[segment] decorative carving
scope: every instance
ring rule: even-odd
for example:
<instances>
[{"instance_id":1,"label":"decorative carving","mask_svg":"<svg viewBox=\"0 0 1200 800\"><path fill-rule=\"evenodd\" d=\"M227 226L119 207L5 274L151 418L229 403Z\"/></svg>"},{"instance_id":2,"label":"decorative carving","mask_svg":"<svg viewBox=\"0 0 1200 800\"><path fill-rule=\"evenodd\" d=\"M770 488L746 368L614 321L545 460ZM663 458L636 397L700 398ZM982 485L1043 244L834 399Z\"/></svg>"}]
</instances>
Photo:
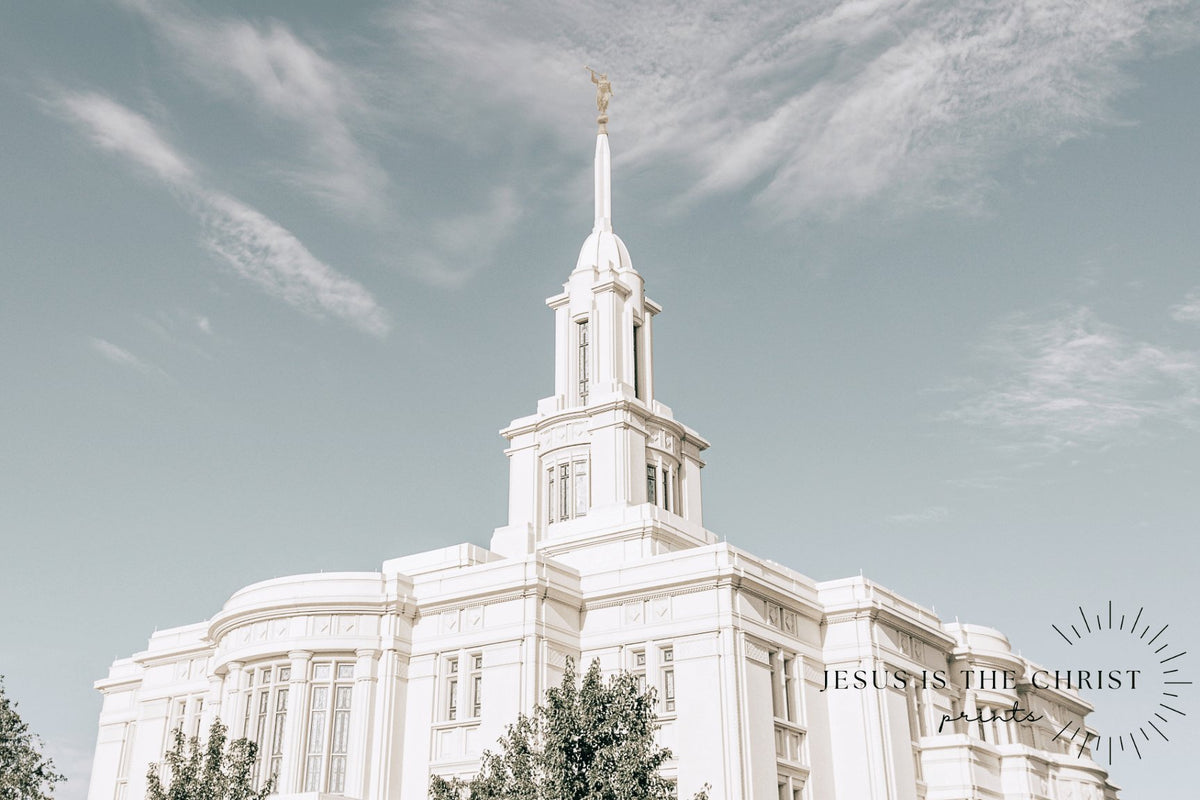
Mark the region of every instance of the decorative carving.
<instances>
[{"instance_id":1,"label":"decorative carving","mask_svg":"<svg viewBox=\"0 0 1200 800\"><path fill-rule=\"evenodd\" d=\"M566 661L569 655L553 647L548 647L546 657L548 665L561 669L565 669Z\"/></svg>"},{"instance_id":2,"label":"decorative carving","mask_svg":"<svg viewBox=\"0 0 1200 800\"><path fill-rule=\"evenodd\" d=\"M482 606L475 606L466 609L467 621L467 627L471 630L483 630L483 611Z\"/></svg>"},{"instance_id":3,"label":"decorative carving","mask_svg":"<svg viewBox=\"0 0 1200 800\"><path fill-rule=\"evenodd\" d=\"M750 660L756 661L763 664L769 664L769 653L765 648L746 638L745 647L746 657Z\"/></svg>"},{"instance_id":4,"label":"decorative carving","mask_svg":"<svg viewBox=\"0 0 1200 800\"><path fill-rule=\"evenodd\" d=\"M652 619L656 621L663 620L669 620L671 615L671 602L669 597L660 597L651 600L651 611Z\"/></svg>"},{"instance_id":5,"label":"decorative carving","mask_svg":"<svg viewBox=\"0 0 1200 800\"><path fill-rule=\"evenodd\" d=\"M644 601L640 600L624 604L624 619L627 624L641 624L644 620Z\"/></svg>"}]
</instances>

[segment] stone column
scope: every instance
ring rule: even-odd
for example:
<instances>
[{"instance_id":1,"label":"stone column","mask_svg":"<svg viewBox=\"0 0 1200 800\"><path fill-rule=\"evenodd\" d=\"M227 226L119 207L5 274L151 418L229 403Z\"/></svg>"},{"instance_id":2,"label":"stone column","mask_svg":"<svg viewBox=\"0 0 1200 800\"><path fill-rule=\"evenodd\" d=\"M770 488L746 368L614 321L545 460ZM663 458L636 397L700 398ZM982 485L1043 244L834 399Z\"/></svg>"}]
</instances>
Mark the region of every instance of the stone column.
<instances>
[{"instance_id":1,"label":"stone column","mask_svg":"<svg viewBox=\"0 0 1200 800\"><path fill-rule=\"evenodd\" d=\"M356 651L355 681L351 702L351 725L349 734L346 777L344 793L347 797L363 798L367 796L368 755L372 746L371 737L378 663L380 651L373 649L360 649Z\"/></svg>"},{"instance_id":2,"label":"stone column","mask_svg":"<svg viewBox=\"0 0 1200 800\"><path fill-rule=\"evenodd\" d=\"M245 715L245 700L243 692L243 680L244 674L242 662L233 661L227 664L227 670L224 681L224 692L225 698L222 704L222 718L227 726L229 738L234 739L241 738L247 735L244 729Z\"/></svg>"},{"instance_id":3,"label":"stone column","mask_svg":"<svg viewBox=\"0 0 1200 800\"><path fill-rule=\"evenodd\" d=\"M282 758L276 792L281 794L301 791L302 783L304 734L307 726L306 714L308 704L307 691L309 666L313 653L297 650L288 653L291 664L287 711L285 722Z\"/></svg>"},{"instance_id":4,"label":"stone column","mask_svg":"<svg viewBox=\"0 0 1200 800\"><path fill-rule=\"evenodd\" d=\"M211 673L208 677L209 688L205 697L200 722L201 736L205 737L214 719L220 717L223 706L222 702L223 696L223 676Z\"/></svg>"}]
</instances>

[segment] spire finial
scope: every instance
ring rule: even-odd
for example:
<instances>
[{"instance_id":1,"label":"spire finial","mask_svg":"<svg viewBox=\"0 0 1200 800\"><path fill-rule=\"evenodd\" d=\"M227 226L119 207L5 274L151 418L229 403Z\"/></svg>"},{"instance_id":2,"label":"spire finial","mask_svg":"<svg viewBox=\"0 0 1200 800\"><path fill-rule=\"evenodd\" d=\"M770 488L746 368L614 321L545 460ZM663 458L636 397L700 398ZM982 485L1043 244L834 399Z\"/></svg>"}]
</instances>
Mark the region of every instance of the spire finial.
<instances>
[{"instance_id":1,"label":"spire finial","mask_svg":"<svg viewBox=\"0 0 1200 800\"><path fill-rule=\"evenodd\" d=\"M596 103L599 114L597 118L598 128L598 134L607 134L606 125L608 121L607 110L609 101L613 94L611 84L606 73L598 73L589 66L585 66L591 75L591 79L597 88Z\"/></svg>"}]
</instances>

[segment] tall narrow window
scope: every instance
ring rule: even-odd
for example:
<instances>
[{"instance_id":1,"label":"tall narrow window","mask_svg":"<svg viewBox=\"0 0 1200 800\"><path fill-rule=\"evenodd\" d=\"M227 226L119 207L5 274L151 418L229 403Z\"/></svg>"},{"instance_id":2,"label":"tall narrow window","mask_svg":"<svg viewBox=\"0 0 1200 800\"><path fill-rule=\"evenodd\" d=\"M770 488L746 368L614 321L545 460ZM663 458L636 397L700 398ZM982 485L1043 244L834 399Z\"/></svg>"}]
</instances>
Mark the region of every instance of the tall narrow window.
<instances>
[{"instance_id":1,"label":"tall narrow window","mask_svg":"<svg viewBox=\"0 0 1200 800\"><path fill-rule=\"evenodd\" d=\"M662 688L665 712L672 713L676 711L676 693L673 654L673 648L666 648L661 651L662 665Z\"/></svg>"},{"instance_id":2,"label":"tall narrow window","mask_svg":"<svg viewBox=\"0 0 1200 800\"><path fill-rule=\"evenodd\" d=\"M170 718L168 723L167 738L164 748L169 750L174 745L174 731L183 729L185 725L187 698L179 698L171 704Z\"/></svg>"},{"instance_id":3,"label":"tall narrow window","mask_svg":"<svg viewBox=\"0 0 1200 800\"><path fill-rule=\"evenodd\" d=\"M633 369L634 392L636 398L641 399L641 380L640 373L641 369L640 358L640 349L641 345L640 338L640 325L634 324L632 331Z\"/></svg>"},{"instance_id":4,"label":"tall narrow window","mask_svg":"<svg viewBox=\"0 0 1200 800\"><path fill-rule=\"evenodd\" d=\"M203 698L198 698L195 702L192 719L191 735L194 739L200 737L204 704Z\"/></svg>"},{"instance_id":5,"label":"tall narrow window","mask_svg":"<svg viewBox=\"0 0 1200 800\"><path fill-rule=\"evenodd\" d=\"M647 479L647 502L654 505L657 505L657 471L655 465L647 465L646 471Z\"/></svg>"},{"instance_id":6,"label":"tall narrow window","mask_svg":"<svg viewBox=\"0 0 1200 800\"><path fill-rule=\"evenodd\" d=\"M590 500L590 490L588 462L585 454L582 458L577 456L547 467L547 516L550 523L586 516Z\"/></svg>"},{"instance_id":7,"label":"tall narrow window","mask_svg":"<svg viewBox=\"0 0 1200 800\"><path fill-rule=\"evenodd\" d=\"M331 745L329 792L340 794L344 792L351 710L352 686L344 685L336 685L334 693L334 706Z\"/></svg>"},{"instance_id":8,"label":"tall narrow window","mask_svg":"<svg viewBox=\"0 0 1200 800\"><path fill-rule=\"evenodd\" d=\"M925 730L923 699L923 689L914 683L908 686L906 693L908 712L911 744L914 764L914 772L917 780L923 780L923 775L920 742Z\"/></svg>"},{"instance_id":9,"label":"tall narrow window","mask_svg":"<svg viewBox=\"0 0 1200 800\"><path fill-rule=\"evenodd\" d=\"M570 518L570 463L565 463L559 466L559 501L560 519L563 520Z\"/></svg>"},{"instance_id":10,"label":"tall narrow window","mask_svg":"<svg viewBox=\"0 0 1200 800\"><path fill-rule=\"evenodd\" d=\"M670 497L671 495L671 484L669 480L669 473L668 468L664 466L662 469L662 505L665 510L670 511L671 507Z\"/></svg>"},{"instance_id":11,"label":"tall narrow window","mask_svg":"<svg viewBox=\"0 0 1200 800\"><path fill-rule=\"evenodd\" d=\"M647 687L646 678L646 655L645 651L635 651L633 654L633 663L631 671L637 681L639 692L644 693Z\"/></svg>"},{"instance_id":12,"label":"tall narrow window","mask_svg":"<svg viewBox=\"0 0 1200 800\"><path fill-rule=\"evenodd\" d=\"M353 691L354 663L327 663L314 664L310 701L308 739L305 756L304 792L328 792L338 794L344 793Z\"/></svg>"},{"instance_id":13,"label":"tall narrow window","mask_svg":"<svg viewBox=\"0 0 1200 800\"><path fill-rule=\"evenodd\" d=\"M580 405L586 405L588 400L589 378L589 334L588 321L584 320L577 323L578 337L578 380Z\"/></svg>"},{"instance_id":14,"label":"tall narrow window","mask_svg":"<svg viewBox=\"0 0 1200 800\"><path fill-rule=\"evenodd\" d=\"M329 687L314 685L312 689L309 725L309 738L306 761L305 792L320 792L321 779L323 770L323 758L329 697Z\"/></svg>"},{"instance_id":15,"label":"tall narrow window","mask_svg":"<svg viewBox=\"0 0 1200 800\"><path fill-rule=\"evenodd\" d=\"M270 776L277 773L282 761L284 731L289 699L290 665L261 667L251 671L245 696L246 712L243 722L243 735L257 745L259 755L255 770L256 785L261 787Z\"/></svg>"},{"instance_id":16,"label":"tall narrow window","mask_svg":"<svg viewBox=\"0 0 1200 800\"><path fill-rule=\"evenodd\" d=\"M586 516L588 506L589 488L588 481L587 464L586 460L575 460L572 465L573 469L574 492L573 503L574 517Z\"/></svg>"},{"instance_id":17,"label":"tall narrow window","mask_svg":"<svg viewBox=\"0 0 1200 800\"><path fill-rule=\"evenodd\" d=\"M469 684L471 695L471 718L478 718L481 716L482 704L482 664L483 660L481 655L476 654L471 657L471 671Z\"/></svg>"},{"instance_id":18,"label":"tall narrow window","mask_svg":"<svg viewBox=\"0 0 1200 800\"><path fill-rule=\"evenodd\" d=\"M777 718L784 718L784 707L782 671L782 661L781 654L777 651L769 652L770 680L772 697L773 715Z\"/></svg>"},{"instance_id":19,"label":"tall narrow window","mask_svg":"<svg viewBox=\"0 0 1200 800\"><path fill-rule=\"evenodd\" d=\"M273 776L278 775L282 759L286 716L288 704L288 689L280 689L276 692L275 707L272 724L272 731L270 767L269 774Z\"/></svg>"},{"instance_id":20,"label":"tall narrow window","mask_svg":"<svg viewBox=\"0 0 1200 800\"><path fill-rule=\"evenodd\" d=\"M783 660L783 718L790 722L796 722L796 679L795 675L796 667L796 659L785 656Z\"/></svg>"},{"instance_id":21,"label":"tall narrow window","mask_svg":"<svg viewBox=\"0 0 1200 800\"><path fill-rule=\"evenodd\" d=\"M446 686L447 696L447 712L446 716L447 720L453 721L457 719L458 701L459 672L458 670L459 664L457 659L452 659L447 663L448 675Z\"/></svg>"}]
</instances>

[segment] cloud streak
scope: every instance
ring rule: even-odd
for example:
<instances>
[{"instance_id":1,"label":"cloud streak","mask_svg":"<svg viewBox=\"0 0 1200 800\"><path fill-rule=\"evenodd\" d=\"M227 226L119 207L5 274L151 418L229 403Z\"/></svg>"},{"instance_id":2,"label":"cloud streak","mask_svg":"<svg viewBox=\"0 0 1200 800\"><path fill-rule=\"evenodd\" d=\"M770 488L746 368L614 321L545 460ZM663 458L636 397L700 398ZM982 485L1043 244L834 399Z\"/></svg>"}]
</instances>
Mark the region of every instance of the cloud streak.
<instances>
[{"instance_id":1,"label":"cloud streak","mask_svg":"<svg viewBox=\"0 0 1200 800\"><path fill-rule=\"evenodd\" d=\"M148 119L101 94L62 92L48 104L78 127L92 144L127 159L150 172L182 198L186 207L204 224L204 245L233 269L235 273L263 288L266 292L315 317L333 316L375 336L385 336L391 327L386 314L364 287L320 261L288 230L246 204L201 182L187 160L170 146Z\"/></svg>"},{"instance_id":2,"label":"cloud streak","mask_svg":"<svg viewBox=\"0 0 1200 800\"><path fill-rule=\"evenodd\" d=\"M1200 323L1200 289L1196 289L1189 293L1182 302L1171 307L1170 312L1171 318L1176 321L1186 323Z\"/></svg>"},{"instance_id":3,"label":"cloud streak","mask_svg":"<svg viewBox=\"0 0 1200 800\"><path fill-rule=\"evenodd\" d=\"M165 374L158 368L139 358L123 348L102 338L90 338L88 343L92 350L108 361L121 367L130 369L145 374Z\"/></svg>"},{"instance_id":4,"label":"cloud streak","mask_svg":"<svg viewBox=\"0 0 1200 800\"><path fill-rule=\"evenodd\" d=\"M996 372L990 380L976 382L975 390L948 418L999 433L1006 444L1020 446L1033 445L1055 451L1078 445L1104 445L1145 434L1157 426L1200 428L1200 353L1173 350L1140 341L1100 319L1087 307L1062 309L1050 319L1035 319L1027 315L1015 316L993 327L979 354Z\"/></svg>"},{"instance_id":5,"label":"cloud streak","mask_svg":"<svg viewBox=\"0 0 1200 800\"><path fill-rule=\"evenodd\" d=\"M396 13L392 24L405 49L434 64L448 84L478 86L478 104L490 115L505 107L519 108L534 126L556 130L568 142L578 138L584 62L605 67L615 83L611 129L623 140L616 157L636 166L663 163L684 166L690 177L689 198L749 190L769 214L784 218L832 214L876 201L898 210L934 207L978 208L994 186L996 169L1013 154L1044 154L1065 141L1119 121L1112 102L1131 82L1127 68L1135 59L1197 41L1197 8L1171 0L1028 4L1023 2L887 3L882 0L783 7L769 2L748 3L734 12L717 0L673 7L619 0L522 14L461 3L415 4Z\"/></svg>"},{"instance_id":6,"label":"cloud streak","mask_svg":"<svg viewBox=\"0 0 1200 800\"><path fill-rule=\"evenodd\" d=\"M510 187L503 187L493 191L482 209L435 222L426 234L431 246L414 251L410 260L417 275L431 284L452 288L462 285L487 264L500 243L507 238L521 217L521 209L514 190Z\"/></svg>"},{"instance_id":7,"label":"cloud streak","mask_svg":"<svg viewBox=\"0 0 1200 800\"><path fill-rule=\"evenodd\" d=\"M359 143L355 123L370 116L369 104L363 99L350 72L295 35L284 23L274 20L259 24L235 18L217 19L197 15L175 3L150 0L123 0L125 6L141 15L169 49L174 60L190 78L218 96L237 101L258 114L285 121L302 135L306 167L288 173L300 185L350 215L377 218L385 212L388 177L372 153Z\"/></svg>"},{"instance_id":8,"label":"cloud streak","mask_svg":"<svg viewBox=\"0 0 1200 800\"><path fill-rule=\"evenodd\" d=\"M948 518L950 513L948 508L941 506L932 506L917 512L897 514L889 516L887 520L895 524L907 526L939 523Z\"/></svg>"}]
</instances>

